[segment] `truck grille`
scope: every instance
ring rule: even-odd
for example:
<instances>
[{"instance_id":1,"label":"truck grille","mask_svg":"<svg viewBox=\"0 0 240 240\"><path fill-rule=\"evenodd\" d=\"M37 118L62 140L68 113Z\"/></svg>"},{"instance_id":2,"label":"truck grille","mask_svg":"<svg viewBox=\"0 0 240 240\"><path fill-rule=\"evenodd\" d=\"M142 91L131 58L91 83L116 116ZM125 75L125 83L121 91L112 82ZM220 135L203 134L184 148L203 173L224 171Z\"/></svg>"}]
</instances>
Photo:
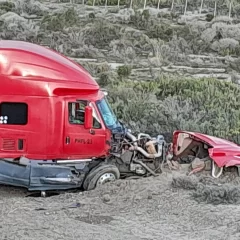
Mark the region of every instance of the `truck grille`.
<instances>
[{"instance_id":1,"label":"truck grille","mask_svg":"<svg viewBox=\"0 0 240 240\"><path fill-rule=\"evenodd\" d=\"M16 146L15 143L15 139L3 138L2 141L2 150L9 150L7 151L11 150L15 150Z\"/></svg>"}]
</instances>

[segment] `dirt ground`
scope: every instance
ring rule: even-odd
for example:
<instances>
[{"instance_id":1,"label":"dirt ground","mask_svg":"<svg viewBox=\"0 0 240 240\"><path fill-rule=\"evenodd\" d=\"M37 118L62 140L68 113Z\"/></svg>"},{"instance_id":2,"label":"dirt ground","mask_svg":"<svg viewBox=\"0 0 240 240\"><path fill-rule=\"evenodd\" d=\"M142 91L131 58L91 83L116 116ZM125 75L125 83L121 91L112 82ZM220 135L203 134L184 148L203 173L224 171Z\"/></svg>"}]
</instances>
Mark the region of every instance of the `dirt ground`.
<instances>
[{"instance_id":1,"label":"dirt ground","mask_svg":"<svg viewBox=\"0 0 240 240\"><path fill-rule=\"evenodd\" d=\"M0 190L0 214L1 218L0 225L0 239L5 240L17 239L32 240L61 239L68 240L72 239L93 240L162 240L180 240L198 240L209 239L213 240L234 239L240 239L240 197L239 178L231 178L231 173L224 175L220 180L214 180L206 175L199 177L187 177L183 174L165 172L159 176L135 180L119 180L114 183L107 184L93 191L83 193L79 192L69 192L45 198L35 197L26 197L29 193L24 189L2 186Z\"/></svg>"}]
</instances>

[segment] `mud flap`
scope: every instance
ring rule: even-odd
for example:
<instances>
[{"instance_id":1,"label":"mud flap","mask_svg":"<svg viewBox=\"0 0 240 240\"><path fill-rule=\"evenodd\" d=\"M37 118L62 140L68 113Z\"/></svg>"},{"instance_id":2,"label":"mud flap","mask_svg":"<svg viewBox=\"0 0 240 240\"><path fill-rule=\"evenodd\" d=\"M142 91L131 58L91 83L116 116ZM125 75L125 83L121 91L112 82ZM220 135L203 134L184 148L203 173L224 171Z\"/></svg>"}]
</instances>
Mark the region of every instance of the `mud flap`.
<instances>
[{"instance_id":1,"label":"mud flap","mask_svg":"<svg viewBox=\"0 0 240 240\"><path fill-rule=\"evenodd\" d=\"M84 176L77 176L77 174L72 172L74 171L69 167L54 165L44 165L37 163L34 161L30 161L26 164L21 165L17 163L1 160L0 163L0 183L3 184L27 188L30 191L41 190L39 191L56 190L63 190L76 188L81 187L83 180Z\"/></svg>"}]
</instances>

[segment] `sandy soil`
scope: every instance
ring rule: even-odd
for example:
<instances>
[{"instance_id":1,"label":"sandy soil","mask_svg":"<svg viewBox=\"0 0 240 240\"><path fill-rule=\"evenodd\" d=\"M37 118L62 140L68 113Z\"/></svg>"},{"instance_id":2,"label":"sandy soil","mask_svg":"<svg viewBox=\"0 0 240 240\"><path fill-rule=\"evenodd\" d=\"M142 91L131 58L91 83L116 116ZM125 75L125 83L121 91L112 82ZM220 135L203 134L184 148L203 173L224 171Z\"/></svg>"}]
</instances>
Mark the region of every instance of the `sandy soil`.
<instances>
[{"instance_id":1,"label":"sandy soil","mask_svg":"<svg viewBox=\"0 0 240 240\"><path fill-rule=\"evenodd\" d=\"M18 239L45 239L58 239L109 240L145 240L160 239L183 240L188 239L195 240L212 239L210 240L240 239L240 208L238 204L240 200L240 191L237 186L239 179L235 178L231 179L231 173L227 174L221 179L216 181L207 176L197 177L187 177L183 174L177 173L164 173L159 176L135 180L120 180L114 183L107 184L93 191L83 193L79 192L69 192L45 198L33 197L27 197L27 190L3 186L0 189L0 214L1 218L0 227L0 239L5 240Z\"/></svg>"}]
</instances>

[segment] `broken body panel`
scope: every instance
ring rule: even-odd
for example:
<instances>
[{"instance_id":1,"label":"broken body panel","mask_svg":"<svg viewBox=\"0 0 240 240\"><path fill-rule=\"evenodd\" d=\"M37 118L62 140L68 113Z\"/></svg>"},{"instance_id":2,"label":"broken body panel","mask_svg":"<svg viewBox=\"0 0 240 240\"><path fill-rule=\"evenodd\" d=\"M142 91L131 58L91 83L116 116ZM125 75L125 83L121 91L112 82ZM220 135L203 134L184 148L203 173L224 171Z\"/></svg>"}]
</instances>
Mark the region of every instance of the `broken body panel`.
<instances>
[{"instance_id":1,"label":"broken body panel","mask_svg":"<svg viewBox=\"0 0 240 240\"><path fill-rule=\"evenodd\" d=\"M193 150L200 146L201 148L202 159L207 155L214 161L219 168L225 167L238 166L240 165L240 146L230 141L212 136L196 132L181 131L179 130L174 132L173 137L173 141L172 148L173 158L175 160L188 155L192 155L196 156L198 150Z\"/></svg>"}]
</instances>

